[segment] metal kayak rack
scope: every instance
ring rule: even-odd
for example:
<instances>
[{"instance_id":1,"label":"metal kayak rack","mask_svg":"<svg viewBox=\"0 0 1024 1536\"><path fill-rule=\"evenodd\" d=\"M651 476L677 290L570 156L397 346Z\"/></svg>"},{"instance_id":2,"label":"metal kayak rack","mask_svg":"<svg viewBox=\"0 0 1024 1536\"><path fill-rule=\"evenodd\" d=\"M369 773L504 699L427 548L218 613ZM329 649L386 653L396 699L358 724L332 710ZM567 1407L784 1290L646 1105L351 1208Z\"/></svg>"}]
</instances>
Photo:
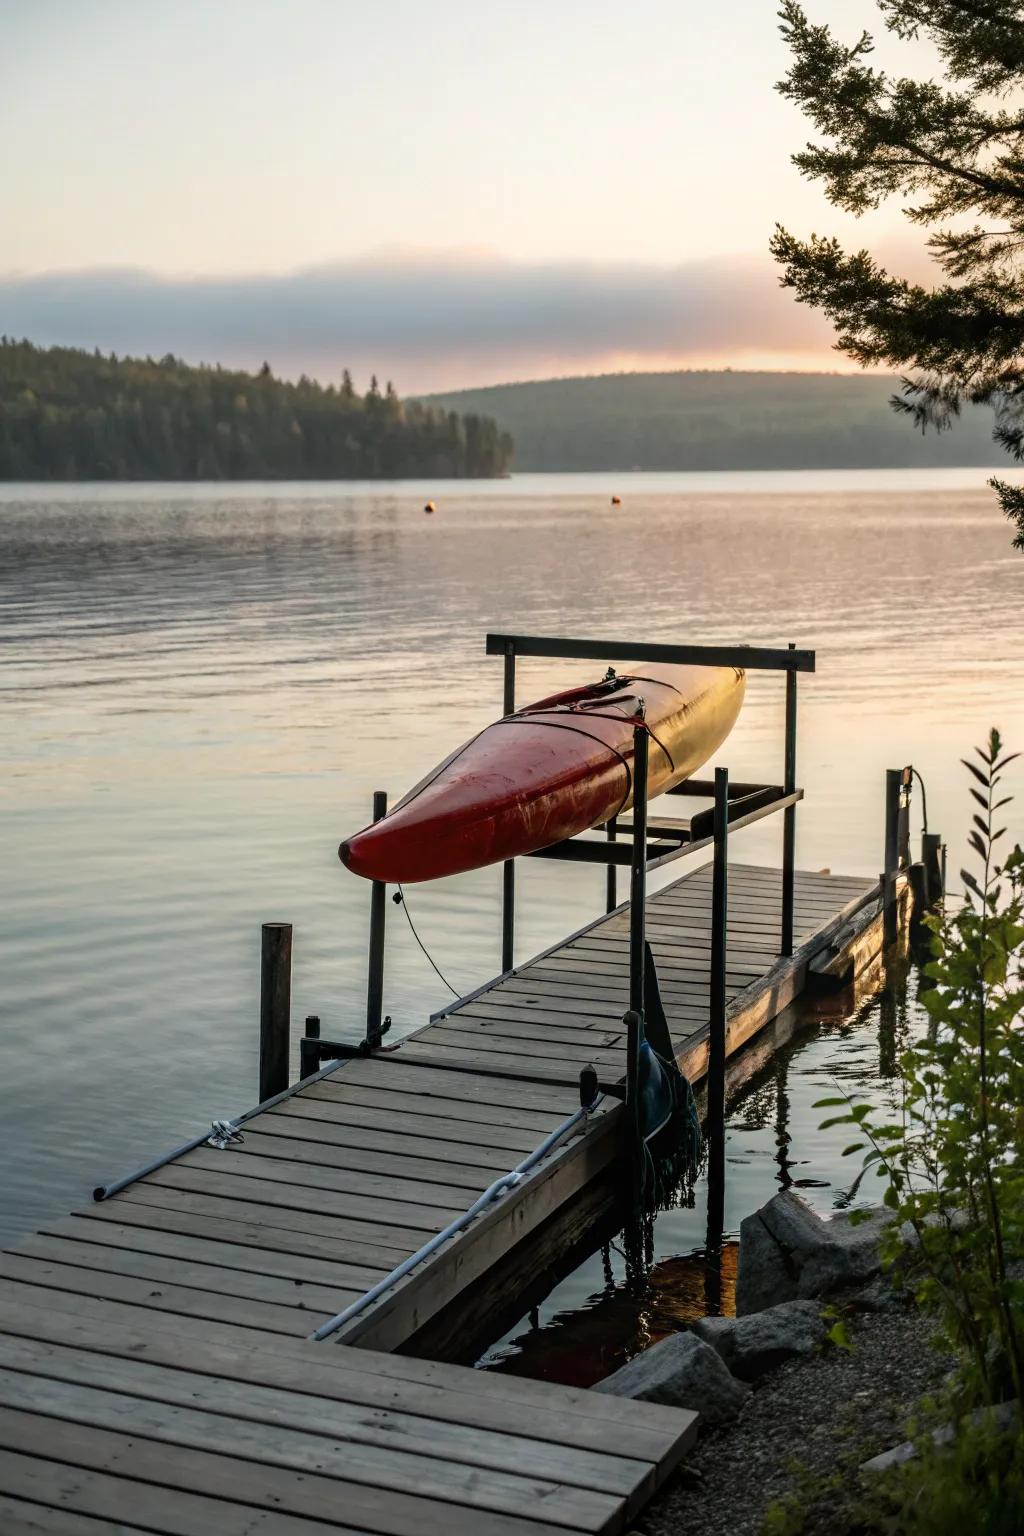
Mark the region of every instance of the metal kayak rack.
<instances>
[{"instance_id":1,"label":"metal kayak rack","mask_svg":"<svg viewBox=\"0 0 1024 1536\"><path fill-rule=\"evenodd\" d=\"M782 672L785 676L784 757L782 783L730 783L727 769L717 768L713 779L687 779L666 793L682 798L711 800L711 805L683 818L649 817L646 795L637 798L630 819L621 818L525 856L606 866L606 911L617 908L617 872L620 867L630 870L629 1012L632 1019L624 1096L628 1108L636 1103L634 1076L644 1017L646 891L648 875L673 861L709 848L713 850L712 936L709 999L711 1042L708 1083L709 1120L720 1123L724 1107L728 835L778 812L783 815L781 954L792 955L794 938L795 810L804 793L796 783L797 675L815 670L815 652L795 647L771 648L736 645L687 645L488 633L485 653L503 656L503 714L516 712L516 665L519 657L595 660L604 663L648 661ZM319 1021L311 1017L299 1048L302 1077L315 1072L322 1061L378 1051L391 1020L382 1016L386 917L386 884L371 881L366 1027L364 1038L357 1046L320 1038ZM512 971L515 927L515 860L503 864L501 915L501 974ZM646 785L650 735L644 721L634 727L634 780ZM379 790L373 796L373 821L387 814L388 794Z\"/></svg>"}]
</instances>

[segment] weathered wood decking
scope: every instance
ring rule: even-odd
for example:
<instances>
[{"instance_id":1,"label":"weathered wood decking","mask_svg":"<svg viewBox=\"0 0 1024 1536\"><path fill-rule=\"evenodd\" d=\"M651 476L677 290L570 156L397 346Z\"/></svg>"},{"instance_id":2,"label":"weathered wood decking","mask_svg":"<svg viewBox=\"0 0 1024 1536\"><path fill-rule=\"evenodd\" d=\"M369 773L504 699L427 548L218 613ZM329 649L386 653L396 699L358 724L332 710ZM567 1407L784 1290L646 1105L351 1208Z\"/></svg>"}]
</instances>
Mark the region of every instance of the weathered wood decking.
<instances>
[{"instance_id":1,"label":"weathered wood decking","mask_svg":"<svg viewBox=\"0 0 1024 1536\"><path fill-rule=\"evenodd\" d=\"M420 1536L439 1530L459 1536L559 1536L620 1531L673 1467L692 1438L695 1416L403 1357L269 1338L261 1343L250 1331L185 1315L156 1317L140 1301L126 1306L18 1282L5 1286L0 1312L0 1529L7 1536L30 1532L74 1536L141 1530L175 1536L315 1536L320 1533Z\"/></svg>"},{"instance_id":2,"label":"weathered wood decking","mask_svg":"<svg viewBox=\"0 0 1024 1536\"><path fill-rule=\"evenodd\" d=\"M459 1214L499 1175L521 1160L578 1106L578 1069L592 1061L607 1079L624 1071L628 916L620 910L446 1012L390 1053L352 1061L247 1122L240 1145L191 1151L108 1200L51 1224L0 1259L0 1530L81 1533L136 1530L312 1536L314 1529L417 1536L432 1529L528 1536L619 1530L685 1450L694 1429L689 1415L388 1354L456 1300L604 1172L616 1157L619 1107L602 1106L587 1127L329 1343L313 1344L308 1336ZM732 865L729 874L729 1050L733 1052L801 989L808 963L878 888L866 879L797 874L795 956L778 962L781 877L777 871ZM648 928L679 1059L692 1079L704 1072L710 942L711 868L705 866L648 900Z\"/></svg>"}]
</instances>

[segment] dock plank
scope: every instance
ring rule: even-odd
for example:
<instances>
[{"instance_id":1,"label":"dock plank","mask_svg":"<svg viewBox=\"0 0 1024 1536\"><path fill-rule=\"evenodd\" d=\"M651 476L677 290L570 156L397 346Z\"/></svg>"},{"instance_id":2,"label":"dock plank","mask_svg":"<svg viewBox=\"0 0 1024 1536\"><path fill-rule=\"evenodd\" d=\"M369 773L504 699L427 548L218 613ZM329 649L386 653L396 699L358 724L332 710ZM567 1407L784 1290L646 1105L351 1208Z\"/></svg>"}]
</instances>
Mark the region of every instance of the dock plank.
<instances>
[{"instance_id":1,"label":"dock plank","mask_svg":"<svg viewBox=\"0 0 1024 1536\"><path fill-rule=\"evenodd\" d=\"M144 1519L148 1529L172 1536L210 1536L211 1532L250 1536L258 1519L261 1536L324 1536L325 1528L334 1536L422 1536L434 1526L456 1536L480 1536L481 1510L441 1498L433 1499L316 1475L183 1446L164 1439L102 1429L52 1415L0 1407L0 1452L23 1453L20 1457L5 1456L0 1465L0 1489L31 1487L37 1497L49 1487L76 1511L117 1518L127 1510ZM489 1510L486 1528L496 1536L564 1536L566 1526ZM203 1502L199 1523L178 1524L197 1517L182 1502L198 1495ZM25 1453L45 1443L48 1460L33 1459L26 1470ZM622 1529L613 1520L607 1530Z\"/></svg>"},{"instance_id":2,"label":"dock plank","mask_svg":"<svg viewBox=\"0 0 1024 1536\"><path fill-rule=\"evenodd\" d=\"M369 1409L398 1407L428 1419L545 1439L548 1443L592 1451L608 1448L612 1435L619 1454L661 1467L672 1445L663 1411L643 1405L636 1414L625 1411L620 1400L614 1400L619 1412L602 1413L600 1395L561 1387L553 1394L547 1384L363 1350L306 1345L285 1350L277 1339L256 1352L221 1342L194 1348L162 1329L173 1326L166 1318L144 1332L104 1326L100 1320L8 1301L0 1306L0 1334L64 1345L92 1355L147 1361L186 1373L213 1373L220 1379L359 1404Z\"/></svg>"},{"instance_id":3,"label":"dock plank","mask_svg":"<svg viewBox=\"0 0 1024 1536\"><path fill-rule=\"evenodd\" d=\"M305 1313L299 1308L226 1295L167 1282L155 1282L130 1273L128 1261L120 1271L111 1272L7 1252L0 1255L0 1278L20 1281L31 1286L66 1292L76 1297L127 1303L149 1311L172 1313L179 1317L199 1318L207 1322L222 1322L255 1330L286 1334L301 1339L333 1312L311 1310Z\"/></svg>"},{"instance_id":4,"label":"dock plank","mask_svg":"<svg viewBox=\"0 0 1024 1536\"><path fill-rule=\"evenodd\" d=\"M315 1442L319 1437L360 1447L359 1456L391 1452L514 1474L529 1465L532 1476L628 1497L636 1490L653 1491L653 1467L634 1458L567 1446L532 1434L421 1416L402 1405L368 1407L335 1392L328 1411L323 1398L305 1390L249 1381L238 1383L193 1367L190 1371L133 1358L105 1356L63 1345L0 1334L0 1370L73 1386L121 1394L151 1402L244 1421L274 1429L302 1431Z\"/></svg>"},{"instance_id":5,"label":"dock plank","mask_svg":"<svg viewBox=\"0 0 1024 1536\"><path fill-rule=\"evenodd\" d=\"M143 1208L120 1204L116 1206L97 1206L94 1213L78 1213L43 1226L43 1235L70 1238L80 1244L89 1243L163 1255L190 1262L340 1289L366 1290L381 1276L380 1268L326 1260L292 1243L283 1251L272 1251L263 1241L245 1244L222 1230L222 1224L198 1225L194 1218L181 1220L172 1213L161 1213L159 1227L131 1224L129 1217Z\"/></svg>"},{"instance_id":6,"label":"dock plank","mask_svg":"<svg viewBox=\"0 0 1024 1536\"><path fill-rule=\"evenodd\" d=\"M322 1509L331 1516L346 1504L329 1496L335 1481L347 1488L365 1486L375 1495L401 1493L423 1499L445 1500L476 1512L514 1515L533 1510L551 1524L581 1531L602 1532L615 1524L623 1502L606 1493L576 1487L522 1471L489 1469L486 1477L465 1464L399 1449L393 1444L360 1443L358 1455L350 1454L344 1441L334 1434L332 1422L321 1421L321 1433L298 1432L289 1428L133 1395L0 1369L0 1406L10 1411L31 1411L103 1432L120 1432L130 1422L132 1441L158 1441L163 1455L171 1446L230 1459L248 1467L253 1484L271 1470L301 1474L302 1480L290 1479L293 1504L296 1490L314 1479L324 1484Z\"/></svg>"},{"instance_id":7,"label":"dock plank","mask_svg":"<svg viewBox=\"0 0 1024 1536\"><path fill-rule=\"evenodd\" d=\"M221 1294L229 1297L317 1311L329 1316L368 1287L348 1281L345 1285L325 1286L269 1274L222 1267L216 1261L216 1250L210 1249L206 1263L180 1253L155 1253L123 1243L105 1244L81 1241L74 1237L40 1234L24 1240L12 1253L81 1270L92 1270Z\"/></svg>"}]
</instances>

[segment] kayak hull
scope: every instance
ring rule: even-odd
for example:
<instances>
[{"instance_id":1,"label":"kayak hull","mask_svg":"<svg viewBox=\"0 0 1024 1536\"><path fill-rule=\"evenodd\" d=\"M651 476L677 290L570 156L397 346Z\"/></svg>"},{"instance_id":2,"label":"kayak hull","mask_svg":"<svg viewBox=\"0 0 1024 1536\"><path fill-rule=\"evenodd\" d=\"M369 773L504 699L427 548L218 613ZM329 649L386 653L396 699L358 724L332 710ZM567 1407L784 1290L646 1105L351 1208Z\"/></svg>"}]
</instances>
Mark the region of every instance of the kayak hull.
<instances>
[{"instance_id":1,"label":"kayak hull","mask_svg":"<svg viewBox=\"0 0 1024 1536\"><path fill-rule=\"evenodd\" d=\"M550 697L491 724L445 760L383 818L342 843L338 853L348 869L366 878L394 883L413 883L460 873L535 852L609 820L633 803L633 734L639 707L650 734L647 797L652 798L687 778L712 756L734 725L744 696L745 675L741 669L641 664L616 678Z\"/></svg>"}]
</instances>

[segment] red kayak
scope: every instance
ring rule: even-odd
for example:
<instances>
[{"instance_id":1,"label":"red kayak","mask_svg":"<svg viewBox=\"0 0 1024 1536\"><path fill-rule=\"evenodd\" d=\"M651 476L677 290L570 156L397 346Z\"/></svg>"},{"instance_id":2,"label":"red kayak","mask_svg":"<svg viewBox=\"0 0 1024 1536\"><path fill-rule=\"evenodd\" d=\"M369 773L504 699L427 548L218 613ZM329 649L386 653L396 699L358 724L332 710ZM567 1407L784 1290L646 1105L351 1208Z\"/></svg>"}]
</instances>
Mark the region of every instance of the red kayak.
<instances>
[{"instance_id":1,"label":"red kayak","mask_svg":"<svg viewBox=\"0 0 1024 1536\"><path fill-rule=\"evenodd\" d=\"M746 674L739 668L640 664L626 673L544 699L489 725L438 766L381 820L341 843L339 855L350 871L376 881L411 883L464 872L533 852L604 823L633 804L633 729L641 715L650 733L647 796L651 799L693 774L715 751L734 725L744 696Z\"/></svg>"}]
</instances>

